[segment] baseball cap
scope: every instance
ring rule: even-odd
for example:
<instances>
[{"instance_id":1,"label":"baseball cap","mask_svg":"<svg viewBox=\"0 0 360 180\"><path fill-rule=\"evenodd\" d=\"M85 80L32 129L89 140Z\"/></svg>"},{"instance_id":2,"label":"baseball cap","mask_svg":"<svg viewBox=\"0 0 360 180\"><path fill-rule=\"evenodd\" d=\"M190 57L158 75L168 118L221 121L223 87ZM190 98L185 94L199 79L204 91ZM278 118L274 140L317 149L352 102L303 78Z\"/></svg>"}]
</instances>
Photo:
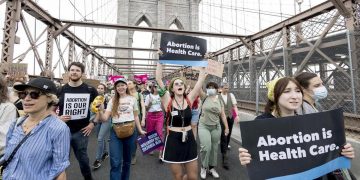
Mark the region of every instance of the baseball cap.
<instances>
[{"instance_id":1,"label":"baseball cap","mask_svg":"<svg viewBox=\"0 0 360 180\"><path fill-rule=\"evenodd\" d=\"M33 79L28 83L26 84L19 84L14 86L13 88L18 91L24 91L25 89L30 87L38 89L47 93L54 94L56 94L57 90L55 83L53 82L49 79L41 77Z\"/></svg>"},{"instance_id":2,"label":"baseball cap","mask_svg":"<svg viewBox=\"0 0 360 180\"><path fill-rule=\"evenodd\" d=\"M124 78L119 78L115 80L114 86L118 85L117 84L121 82L127 84L127 80Z\"/></svg>"}]
</instances>

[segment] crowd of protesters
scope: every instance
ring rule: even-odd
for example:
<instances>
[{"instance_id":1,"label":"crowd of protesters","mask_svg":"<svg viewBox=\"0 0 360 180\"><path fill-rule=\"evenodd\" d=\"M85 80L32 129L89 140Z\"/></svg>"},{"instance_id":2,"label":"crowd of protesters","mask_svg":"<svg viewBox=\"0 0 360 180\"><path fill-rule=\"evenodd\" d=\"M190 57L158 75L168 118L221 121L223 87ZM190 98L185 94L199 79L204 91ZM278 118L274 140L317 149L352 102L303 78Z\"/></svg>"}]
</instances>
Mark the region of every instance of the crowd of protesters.
<instances>
[{"instance_id":1,"label":"crowd of protesters","mask_svg":"<svg viewBox=\"0 0 360 180\"><path fill-rule=\"evenodd\" d=\"M221 153L223 169L229 170L228 153L233 125L239 122L239 113L235 96L229 92L229 84L223 83L208 82L203 90L204 83L207 76L204 67L200 71L199 78L194 86L190 87L182 77L175 77L165 87L162 77L162 64L157 65L155 80L151 80L141 85L133 79L119 78L110 85L101 83L97 87L93 87L83 82L82 77L85 71L84 65L75 61L68 66L69 82L61 86L46 78L35 78L27 82L23 79L15 80L10 89L6 77L0 77L0 160L3 170L2 179L66 179L66 168L70 165L69 156L71 147L79 164L79 168L84 180L93 180L92 171L98 169L110 156L110 167L109 177L113 180L130 180L131 165L136 165L137 137L155 131L165 144L157 148L157 161L161 164L165 163L169 165L174 180L186 179L193 180L200 178L205 180L208 174L219 179L217 156ZM268 103L265 109L265 113L254 119L276 118L320 112L315 102L326 97L327 91L321 80L316 74L306 72L298 74L295 78L285 77L269 82L268 87ZM88 109L80 115L75 115L66 102L74 97L81 98ZM89 135L96 130L97 144L95 161L90 165L88 151ZM239 159L242 165L251 164L251 152L243 148L239 148ZM348 142L343 148L341 154L350 159L354 158L354 148ZM330 172L327 177L331 176Z\"/></svg>"}]
</instances>

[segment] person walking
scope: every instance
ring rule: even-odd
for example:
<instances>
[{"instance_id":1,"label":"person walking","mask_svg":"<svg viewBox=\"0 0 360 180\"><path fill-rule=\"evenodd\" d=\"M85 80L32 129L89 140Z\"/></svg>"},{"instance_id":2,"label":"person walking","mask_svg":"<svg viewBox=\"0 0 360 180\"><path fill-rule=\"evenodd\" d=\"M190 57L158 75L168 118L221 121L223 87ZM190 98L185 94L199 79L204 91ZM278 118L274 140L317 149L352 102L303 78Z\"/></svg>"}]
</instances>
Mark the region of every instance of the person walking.
<instances>
[{"instance_id":1,"label":"person walking","mask_svg":"<svg viewBox=\"0 0 360 180\"><path fill-rule=\"evenodd\" d=\"M298 115L297 110L302 106L303 100L303 91L298 81L293 78L288 77L284 77L279 79L276 79L268 83L267 88L268 86L268 101L265 107L265 113L262 114L256 117L255 120L259 120L271 118L278 118ZM244 148L239 148L239 158L241 165L246 165L251 163L251 152ZM350 143L346 143L343 147L340 153L344 156L351 159L355 157L354 149ZM326 175L317 179L323 179L323 178L327 179Z\"/></svg>"},{"instance_id":2,"label":"person walking","mask_svg":"<svg viewBox=\"0 0 360 180\"><path fill-rule=\"evenodd\" d=\"M138 109L139 109L138 113L139 119L140 122L142 127L145 127L145 117L146 111L144 103L144 96L143 96L138 92L137 91L136 85L136 81L132 79L130 80L128 80L127 83L130 94L131 95L136 98L137 102ZM137 149L137 144L135 141L134 151L133 149L131 163L133 165L135 165L137 161L136 155ZM134 139L137 139L138 135L138 133L135 128L136 138Z\"/></svg>"},{"instance_id":3,"label":"person walking","mask_svg":"<svg viewBox=\"0 0 360 180\"><path fill-rule=\"evenodd\" d=\"M85 71L85 67L82 63L78 62L72 62L68 67L69 82L60 88L57 93L59 100L58 109L59 107L59 115L60 119L66 123L70 129L71 135L71 146L73 150L80 167L81 172L85 180L92 180L91 169L89 163L89 158L87 153L88 141L88 137L92 131L96 124L94 121L90 121L90 107L91 103L95 98L98 94L95 88L90 86L83 82L81 78Z\"/></svg>"},{"instance_id":4,"label":"person walking","mask_svg":"<svg viewBox=\"0 0 360 180\"><path fill-rule=\"evenodd\" d=\"M220 144L222 156L222 162L223 168L227 169L228 171L229 167L227 151L230 147L230 145L229 145L232 132L232 130L234 122L238 123L239 121L239 115L237 107L237 102L234 95L231 93L229 93L229 84L225 83L221 85L221 92L219 98L222 102L224 105L224 109L226 117L229 130L229 131L228 135L225 135L225 127L223 122L222 121L220 122L221 126L221 139Z\"/></svg>"},{"instance_id":5,"label":"person walking","mask_svg":"<svg viewBox=\"0 0 360 180\"><path fill-rule=\"evenodd\" d=\"M97 114L95 118L96 120L105 121L111 119L110 140L109 144L110 154L110 163L111 167L110 172L110 180L127 180L130 178L131 156L134 149L136 137L135 128L137 128L137 132L141 135L144 135L146 132L141 129L141 125L139 121L137 100L132 96L130 95L128 87L127 82L124 78L118 78L114 84L115 90L115 95L108 104L107 109L103 113L103 105L100 106L100 110Z\"/></svg>"},{"instance_id":6,"label":"person walking","mask_svg":"<svg viewBox=\"0 0 360 180\"><path fill-rule=\"evenodd\" d=\"M321 79L317 74L309 72L303 72L294 77L299 83L304 93L302 106L297 110L297 114L308 114L315 113L319 112L317 105L318 101L326 98L328 94L328 92ZM339 169L327 174L326 176L330 179L338 174L342 174L345 170L350 176L354 176L353 175L350 170L345 169L339 170Z\"/></svg>"},{"instance_id":7,"label":"person walking","mask_svg":"<svg viewBox=\"0 0 360 180\"><path fill-rule=\"evenodd\" d=\"M109 121L104 121L106 122L97 122L96 128L97 136L97 145L98 145L96 154L96 158L93 164L93 168L96 169L97 169L103 164L101 164L105 159L109 157L109 155L107 149L107 142L110 130L110 126ZM107 103L108 103L105 97L106 88L105 84L100 83L97 87L97 91L99 95L104 97L104 106L106 110Z\"/></svg>"},{"instance_id":8,"label":"person walking","mask_svg":"<svg viewBox=\"0 0 360 180\"><path fill-rule=\"evenodd\" d=\"M170 82L168 90L165 89L162 80L162 65L158 63L156 71L156 80L160 88L159 94L161 98L161 102L167 114L167 133L162 158L163 161L170 164L171 171L175 180L180 180L184 179L193 180L197 179L198 175L197 152L197 144L191 128L191 105L198 95L206 76L205 68L201 68L199 78L193 89L187 96L185 90L186 85L182 79L178 77L173 78ZM185 173L183 173L183 169L185 169Z\"/></svg>"},{"instance_id":9,"label":"person walking","mask_svg":"<svg viewBox=\"0 0 360 180\"><path fill-rule=\"evenodd\" d=\"M157 86L154 82L150 87L150 94L146 97L145 102L145 106L147 110L146 119L146 130L147 132L156 131L161 139L163 139L163 131L164 119L164 115L162 110L160 97L158 93ZM159 160L160 164L162 162L161 158L162 152L163 147L162 146L157 149L159 152Z\"/></svg>"},{"instance_id":10,"label":"person walking","mask_svg":"<svg viewBox=\"0 0 360 180\"><path fill-rule=\"evenodd\" d=\"M222 121L224 128L224 134L226 137L229 133L229 129L225 114L223 102L219 99L217 94L218 86L215 82L209 82L206 86L207 93L201 92L201 98L203 102L199 124L198 131L200 143L200 151L201 165L202 163L200 174L201 179L206 179L207 173L211 174L214 178L219 178L219 175L215 168L217 165L217 161L218 145L220 141L221 133L221 127L220 122Z\"/></svg>"},{"instance_id":11,"label":"person walking","mask_svg":"<svg viewBox=\"0 0 360 180\"><path fill-rule=\"evenodd\" d=\"M3 173L3 179L51 180L53 179L60 180L66 180L66 175L65 170L70 164L69 158L70 148L70 131L66 124L56 116L52 114L52 106L57 103L58 99L56 96L56 86L51 80L44 78L35 78L27 84L21 84L13 86L18 92L19 97L23 100L24 111L27 115L18 119L18 121L14 121L11 126L7 135L6 142L5 155L0 161L5 162L6 167Z\"/></svg>"}]
</instances>

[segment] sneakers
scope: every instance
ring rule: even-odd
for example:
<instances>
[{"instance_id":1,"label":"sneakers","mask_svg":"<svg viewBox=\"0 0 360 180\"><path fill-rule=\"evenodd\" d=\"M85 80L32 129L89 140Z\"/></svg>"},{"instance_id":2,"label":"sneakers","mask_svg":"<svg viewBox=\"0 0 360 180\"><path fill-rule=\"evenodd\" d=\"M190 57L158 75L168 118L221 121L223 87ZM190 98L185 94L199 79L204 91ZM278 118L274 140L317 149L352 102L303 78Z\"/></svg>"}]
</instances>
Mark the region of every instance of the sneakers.
<instances>
[{"instance_id":1,"label":"sneakers","mask_svg":"<svg viewBox=\"0 0 360 180\"><path fill-rule=\"evenodd\" d=\"M102 161L103 161L109 157L109 155L106 151L102 156Z\"/></svg>"},{"instance_id":2,"label":"sneakers","mask_svg":"<svg viewBox=\"0 0 360 180\"><path fill-rule=\"evenodd\" d=\"M218 175L217 171L213 168L209 170L209 174L210 174L215 178L219 178L219 173Z\"/></svg>"},{"instance_id":3,"label":"sneakers","mask_svg":"<svg viewBox=\"0 0 360 180\"><path fill-rule=\"evenodd\" d=\"M206 179L206 175L207 173L206 168L201 167L201 170L200 175L201 179Z\"/></svg>"},{"instance_id":4,"label":"sneakers","mask_svg":"<svg viewBox=\"0 0 360 180\"><path fill-rule=\"evenodd\" d=\"M131 165L135 165L137 161L136 155L135 157L132 157L131 161Z\"/></svg>"},{"instance_id":5,"label":"sneakers","mask_svg":"<svg viewBox=\"0 0 360 180\"><path fill-rule=\"evenodd\" d=\"M93 162L93 167L94 169L98 169L101 165L101 161L99 160L95 160L94 164Z\"/></svg>"}]
</instances>

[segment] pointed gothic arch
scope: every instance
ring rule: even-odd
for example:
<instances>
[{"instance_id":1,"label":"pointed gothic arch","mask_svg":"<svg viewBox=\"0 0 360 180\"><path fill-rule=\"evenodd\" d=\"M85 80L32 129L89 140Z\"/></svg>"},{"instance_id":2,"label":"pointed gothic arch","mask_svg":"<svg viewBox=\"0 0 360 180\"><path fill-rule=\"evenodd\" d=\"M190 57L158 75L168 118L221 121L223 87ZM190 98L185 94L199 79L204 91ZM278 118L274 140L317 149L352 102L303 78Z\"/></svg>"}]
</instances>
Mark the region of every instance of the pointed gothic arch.
<instances>
[{"instance_id":1,"label":"pointed gothic arch","mask_svg":"<svg viewBox=\"0 0 360 180\"><path fill-rule=\"evenodd\" d=\"M149 27L153 27L154 21L150 16L150 15L146 13L142 13L142 12L140 13L135 17L133 22L132 25L137 26L142 22L143 22L143 21L147 23Z\"/></svg>"},{"instance_id":2,"label":"pointed gothic arch","mask_svg":"<svg viewBox=\"0 0 360 180\"><path fill-rule=\"evenodd\" d=\"M167 22L167 27L169 27L173 24L175 24L178 28L179 29L183 30L185 29L182 23L181 24L182 20L178 17L176 16L172 16Z\"/></svg>"}]
</instances>

